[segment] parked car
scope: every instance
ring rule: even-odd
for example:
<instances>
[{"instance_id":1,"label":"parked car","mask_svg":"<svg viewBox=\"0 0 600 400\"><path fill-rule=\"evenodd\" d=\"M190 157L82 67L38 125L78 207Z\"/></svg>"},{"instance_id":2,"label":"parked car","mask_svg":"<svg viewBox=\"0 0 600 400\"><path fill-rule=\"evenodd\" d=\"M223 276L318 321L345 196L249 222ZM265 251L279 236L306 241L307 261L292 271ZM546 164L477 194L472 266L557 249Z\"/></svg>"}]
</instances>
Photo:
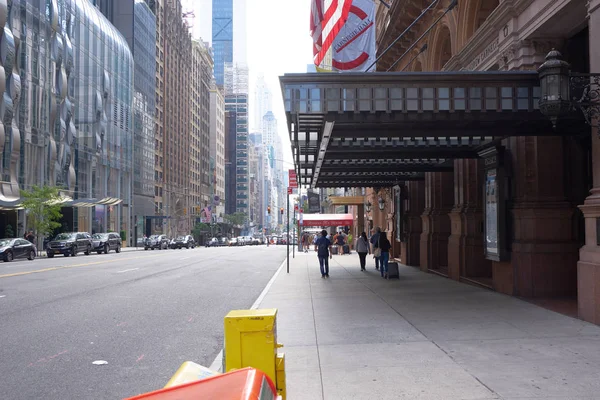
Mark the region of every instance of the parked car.
<instances>
[{"instance_id":1,"label":"parked car","mask_svg":"<svg viewBox=\"0 0 600 400\"><path fill-rule=\"evenodd\" d=\"M48 258L52 258L56 254L62 254L65 256L75 256L80 252L84 252L85 255L89 255L93 249L92 239L89 233L85 232L73 232L69 233L62 233L57 235L53 240L49 242L46 250Z\"/></svg>"},{"instance_id":2,"label":"parked car","mask_svg":"<svg viewBox=\"0 0 600 400\"><path fill-rule=\"evenodd\" d=\"M229 240L229 246L239 246L240 244L238 242L238 238L234 237Z\"/></svg>"},{"instance_id":3,"label":"parked car","mask_svg":"<svg viewBox=\"0 0 600 400\"><path fill-rule=\"evenodd\" d=\"M163 249L167 249L169 246L169 242L170 242L166 235L153 235L148 238L147 238L144 246L144 250L152 249L152 250L156 249L160 250Z\"/></svg>"},{"instance_id":4,"label":"parked car","mask_svg":"<svg viewBox=\"0 0 600 400\"><path fill-rule=\"evenodd\" d=\"M93 250L99 254L103 253L108 254L110 250L113 250L120 254L122 243L121 238L119 234L115 233L99 233L92 235L92 240Z\"/></svg>"},{"instance_id":5,"label":"parked car","mask_svg":"<svg viewBox=\"0 0 600 400\"><path fill-rule=\"evenodd\" d=\"M195 242L194 238L190 235L186 235L184 236L179 236L175 239L175 243L173 248L179 249L186 248L186 249L195 248L196 243Z\"/></svg>"},{"instance_id":6,"label":"parked car","mask_svg":"<svg viewBox=\"0 0 600 400\"><path fill-rule=\"evenodd\" d=\"M15 259L24 258L31 260L35 259L37 251L36 246L27 240L18 238L11 238L7 239L0 239L0 258L2 258L4 262L9 262Z\"/></svg>"},{"instance_id":7,"label":"parked car","mask_svg":"<svg viewBox=\"0 0 600 400\"><path fill-rule=\"evenodd\" d=\"M222 237L219 242L220 246L229 246L230 242L228 238L226 237Z\"/></svg>"},{"instance_id":8,"label":"parked car","mask_svg":"<svg viewBox=\"0 0 600 400\"><path fill-rule=\"evenodd\" d=\"M216 247L220 246L220 243L218 239L219 238L213 237L206 243L206 247Z\"/></svg>"}]
</instances>

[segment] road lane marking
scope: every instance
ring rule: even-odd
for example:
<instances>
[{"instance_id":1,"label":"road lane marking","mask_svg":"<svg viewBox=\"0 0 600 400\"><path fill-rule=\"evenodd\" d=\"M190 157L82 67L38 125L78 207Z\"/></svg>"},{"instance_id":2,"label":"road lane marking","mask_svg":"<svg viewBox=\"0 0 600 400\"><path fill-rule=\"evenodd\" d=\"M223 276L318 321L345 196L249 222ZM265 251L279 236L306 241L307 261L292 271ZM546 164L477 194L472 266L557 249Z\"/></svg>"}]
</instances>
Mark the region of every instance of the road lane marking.
<instances>
[{"instance_id":1,"label":"road lane marking","mask_svg":"<svg viewBox=\"0 0 600 400\"><path fill-rule=\"evenodd\" d=\"M127 258L117 258L110 260L102 260L104 261L86 263L54 267L30 271L27 271L9 274L0 275L0 278L6 278L27 275L36 273L40 273L58 270L65 269L81 267L94 265L114 263L118 262L122 262L132 260L148 258L155 258L160 255L153 254L155 255L133 257Z\"/></svg>"},{"instance_id":2,"label":"road lane marking","mask_svg":"<svg viewBox=\"0 0 600 400\"><path fill-rule=\"evenodd\" d=\"M260 305L269 291L271 287L274 283L284 266L291 252L290 252L281 264L256 300L251 307L251 309L257 309ZM214 371L223 372L223 349L217 354L217 355L210 366L209 369Z\"/></svg>"},{"instance_id":3,"label":"road lane marking","mask_svg":"<svg viewBox=\"0 0 600 400\"><path fill-rule=\"evenodd\" d=\"M139 268L132 268L134 269L129 269L116 272L118 273L123 273L132 271L139 270Z\"/></svg>"},{"instance_id":4,"label":"road lane marking","mask_svg":"<svg viewBox=\"0 0 600 400\"><path fill-rule=\"evenodd\" d=\"M2 298L6 297L6 295L0 295L0 298Z\"/></svg>"},{"instance_id":5,"label":"road lane marking","mask_svg":"<svg viewBox=\"0 0 600 400\"><path fill-rule=\"evenodd\" d=\"M184 258L179 259L182 260L187 260L193 257L186 257Z\"/></svg>"}]
</instances>

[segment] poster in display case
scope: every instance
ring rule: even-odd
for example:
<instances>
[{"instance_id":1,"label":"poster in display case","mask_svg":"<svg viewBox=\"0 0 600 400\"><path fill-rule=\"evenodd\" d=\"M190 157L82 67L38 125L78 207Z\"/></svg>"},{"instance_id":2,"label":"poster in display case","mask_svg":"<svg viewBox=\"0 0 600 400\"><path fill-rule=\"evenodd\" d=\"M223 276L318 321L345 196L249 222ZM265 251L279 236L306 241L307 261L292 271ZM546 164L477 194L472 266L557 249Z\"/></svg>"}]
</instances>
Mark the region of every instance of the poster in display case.
<instances>
[{"instance_id":1,"label":"poster in display case","mask_svg":"<svg viewBox=\"0 0 600 400\"><path fill-rule=\"evenodd\" d=\"M500 146L486 149L478 153L483 158L485 171L485 180L483 184L484 197L484 230L483 234L484 246L484 250L486 259L494 261L504 261L508 260L506 208L507 201L506 196L506 172L504 159L505 155L504 148Z\"/></svg>"}]
</instances>

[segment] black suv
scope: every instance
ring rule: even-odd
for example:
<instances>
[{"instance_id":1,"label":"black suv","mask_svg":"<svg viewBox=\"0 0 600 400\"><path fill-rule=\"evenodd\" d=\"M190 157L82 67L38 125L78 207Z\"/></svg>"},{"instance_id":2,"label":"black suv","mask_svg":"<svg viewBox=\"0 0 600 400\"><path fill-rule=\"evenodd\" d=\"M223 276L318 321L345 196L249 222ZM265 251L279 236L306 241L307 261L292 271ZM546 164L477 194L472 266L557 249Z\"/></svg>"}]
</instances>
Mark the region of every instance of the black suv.
<instances>
[{"instance_id":1,"label":"black suv","mask_svg":"<svg viewBox=\"0 0 600 400\"><path fill-rule=\"evenodd\" d=\"M175 240L173 244L173 249L191 248L195 248L195 242L194 238L190 235L185 235L187 236L178 236Z\"/></svg>"},{"instance_id":2,"label":"black suv","mask_svg":"<svg viewBox=\"0 0 600 400\"><path fill-rule=\"evenodd\" d=\"M121 250L122 242L120 235L116 233L100 233L92 235L93 249L99 254L103 253L108 254L110 250L114 250L119 254Z\"/></svg>"},{"instance_id":3,"label":"black suv","mask_svg":"<svg viewBox=\"0 0 600 400\"><path fill-rule=\"evenodd\" d=\"M151 250L157 249L159 250L164 249L168 249L169 245L169 239L165 236L167 235L153 235L146 239L144 246L144 250L153 249Z\"/></svg>"},{"instance_id":4,"label":"black suv","mask_svg":"<svg viewBox=\"0 0 600 400\"><path fill-rule=\"evenodd\" d=\"M62 233L57 235L53 240L49 242L46 250L48 258L52 258L56 254L62 254L66 256L75 256L80 252L84 252L85 256L91 253L93 247L92 243L92 239L89 233L85 232L77 232L75 233Z\"/></svg>"}]
</instances>

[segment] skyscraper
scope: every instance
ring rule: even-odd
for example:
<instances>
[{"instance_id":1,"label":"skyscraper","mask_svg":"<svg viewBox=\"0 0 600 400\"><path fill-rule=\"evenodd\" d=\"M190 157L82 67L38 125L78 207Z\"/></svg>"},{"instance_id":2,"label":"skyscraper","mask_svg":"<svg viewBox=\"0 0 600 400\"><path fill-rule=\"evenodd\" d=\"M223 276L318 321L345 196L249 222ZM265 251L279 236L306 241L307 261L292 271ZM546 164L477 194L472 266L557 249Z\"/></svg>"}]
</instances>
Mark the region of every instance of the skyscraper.
<instances>
[{"instance_id":1,"label":"skyscraper","mask_svg":"<svg viewBox=\"0 0 600 400\"><path fill-rule=\"evenodd\" d=\"M214 76L218 87L223 87L224 83L224 71L225 63L229 62L233 62L233 0L213 0L212 9L212 42L214 57Z\"/></svg>"},{"instance_id":2,"label":"skyscraper","mask_svg":"<svg viewBox=\"0 0 600 400\"><path fill-rule=\"evenodd\" d=\"M253 113L252 128L259 132L263 132L263 118L267 112L272 111L272 94L264 78L264 74L259 74L256 84L254 94Z\"/></svg>"},{"instance_id":3,"label":"skyscraper","mask_svg":"<svg viewBox=\"0 0 600 400\"><path fill-rule=\"evenodd\" d=\"M151 231L151 220L147 218L154 215L154 171L155 167L154 138L155 88L156 30L156 18L153 12L144 0L94 0L94 4L122 34L127 42L134 58L135 69L134 78L133 119L134 148L133 169L133 212L135 219L134 237L140 237L144 234L150 235Z\"/></svg>"},{"instance_id":4,"label":"skyscraper","mask_svg":"<svg viewBox=\"0 0 600 400\"><path fill-rule=\"evenodd\" d=\"M214 84L210 93L210 149L211 161L214 166L213 189L213 195L219 198L220 205L217 206L217 216L225 212L224 208L225 196L225 109L224 98L221 91Z\"/></svg>"}]
</instances>

